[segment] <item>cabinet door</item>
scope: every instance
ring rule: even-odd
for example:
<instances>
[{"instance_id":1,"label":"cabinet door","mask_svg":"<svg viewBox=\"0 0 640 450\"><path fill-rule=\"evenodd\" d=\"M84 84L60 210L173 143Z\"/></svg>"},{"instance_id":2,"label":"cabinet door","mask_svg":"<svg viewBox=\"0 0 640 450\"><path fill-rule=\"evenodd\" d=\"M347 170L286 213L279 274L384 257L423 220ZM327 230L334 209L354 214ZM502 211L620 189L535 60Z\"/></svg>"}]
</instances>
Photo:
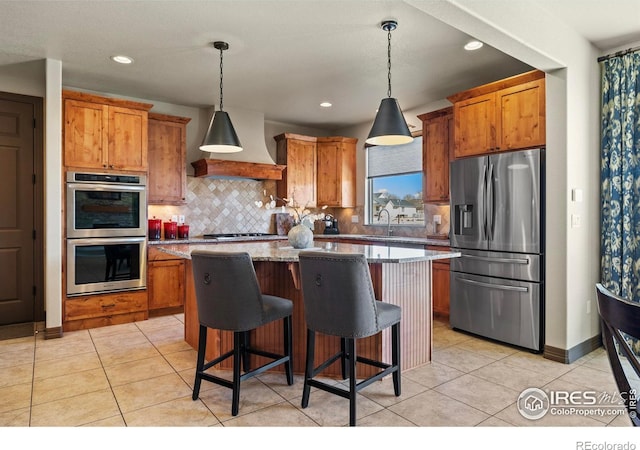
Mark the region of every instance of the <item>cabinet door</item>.
<instances>
[{"instance_id":1,"label":"cabinet door","mask_svg":"<svg viewBox=\"0 0 640 450\"><path fill-rule=\"evenodd\" d=\"M125 108L109 106L109 127L108 134L109 138L108 155L108 160L109 168L114 169L142 171L147 171L148 129L147 111L136 110Z\"/></svg>"},{"instance_id":2,"label":"cabinet door","mask_svg":"<svg viewBox=\"0 0 640 450\"><path fill-rule=\"evenodd\" d=\"M490 93L458 102L454 106L455 132L454 131L455 143L455 157L457 158L488 153L496 149L496 134L495 93Z\"/></svg>"},{"instance_id":3,"label":"cabinet door","mask_svg":"<svg viewBox=\"0 0 640 450\"><path fill-rule=\"evenodd\" d=\"M424 194L424 201L437 203L448 202L449 198L449 123L451 116L447 115L429 119L423 122L423 146L424 184L423 188Z\"/></svg>"},{"instance_id":4,"label":"cabinet door","mask_svg":"<svg viewBox=\"0 0 640 450\"><path fill-rule=\"evenodd\" d=\"M64 104L64 165L68 167L99 169L107 168L108 126L108 106L99 104L69 99L65 99Z\"/></svg>"},{"instance_id":5,"label":"cabinet door","mask_svg":"<svg viewBox=\"0 0 640 450\"><path fill-rule=\"evenodd\" d=\"M311 207L315 207L317 203L316 198L316 141L310 141L291 139L287 139L284 151L287 153L284 159L287 167L284 172L282 182L278 182L278 196L288 198L294 197L296 205Z\"/></svg>"},{"instance_id":6,"label":"cabinet door","mask_svg":"<svg viewBox=\"0 0 640 450\"><path fill-rule=\"evenodd\" d=\"M448 262L445 263L435 260L432 265L432 272L433 276L432 285L433 310L435 316L449 317L450 278L450 267Z\"/></svg>"},{"instance_id":7,"label":"cabinet door","mask_svg":"<svg viewBox=\"0 0 640 450\"><path fill-rule=\"evenodd\" d=\"M341 171L341 151L340 144L336 142L319 143L317 145L317 201L319 205L336 206L340 206L341 202L341 186L342 182Z\"/></svg>"},{"instance_id":8,"label":"cabinet door","mask_svg":"<svg viewBox=\"0 0 640 450\"><path fill-rule=\"evenodd\" d=\"M150 117L148 123L148 133L149 137L148 152L148 204L184 204L186 200L186 169L185 165L186 141L186 128L184 124L171 121L157 120Z\"/></svg>"},{"instance_id":9,"label":"cabinet door","mask_svg":"<svg viewBox=\"0 0 640 450\"><path fill-rule=\"evenodd\" d=\"M180 259L149 262L148 267L149 271L148 278L149 310L181 306L184 305L185 293L185 261Z\"/></svg>"},{"instance_id":10,"label":"cabinet door","mask_svg":"<svg viewBox=\"0 0 640 450\"><path fill-rule=\"evenodd\" d=\"M545 80L541 79L509 88L504 89L497 92L498 121L497 125L499 140L499 150L508 150L542 146L546 143L545 109Z\"/></svg>"}]
</instances>

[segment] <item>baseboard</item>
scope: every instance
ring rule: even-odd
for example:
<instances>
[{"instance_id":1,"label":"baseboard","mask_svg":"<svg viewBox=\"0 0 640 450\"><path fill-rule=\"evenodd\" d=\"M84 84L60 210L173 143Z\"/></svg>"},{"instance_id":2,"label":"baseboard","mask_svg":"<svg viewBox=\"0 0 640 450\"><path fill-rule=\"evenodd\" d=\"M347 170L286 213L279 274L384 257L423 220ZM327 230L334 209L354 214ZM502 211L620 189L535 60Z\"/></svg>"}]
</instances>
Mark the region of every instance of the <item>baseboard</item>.
<instances>
[{"instance_id":1,"label":"baseboard","mask_svg":"<svg viewBox=\"0 0 640 450\"><path fill-rule=\"evenodd\" d=\"M0 340L5 340L19 338L23 337L34 336L36 328L35 322L27 322L25 323L0 326Z\"/></svg>"},{"instance_id":2,"label":"baseboard","mask_svg":"<svg viewBox=\"0 0 640 450\"><path fill-rule=\"evenodd\" d=\"M44 338L46 339L50 339L61 338L63 335L63 328L61 327L54 327L50 328L46 328L44 331Z\"/></svg>"},{"instance_id":3,"label":"baseboard","mask_svg":"<svg viewBox=\"0 0 640 450\"><path fill-rule=\"evenodd\" d=\"M600 334L599 334L567 350L553 347L545 345L543 356L547 359L567 364L571 363L602 346L602 339Z\"/></svg>"}]
</instances>

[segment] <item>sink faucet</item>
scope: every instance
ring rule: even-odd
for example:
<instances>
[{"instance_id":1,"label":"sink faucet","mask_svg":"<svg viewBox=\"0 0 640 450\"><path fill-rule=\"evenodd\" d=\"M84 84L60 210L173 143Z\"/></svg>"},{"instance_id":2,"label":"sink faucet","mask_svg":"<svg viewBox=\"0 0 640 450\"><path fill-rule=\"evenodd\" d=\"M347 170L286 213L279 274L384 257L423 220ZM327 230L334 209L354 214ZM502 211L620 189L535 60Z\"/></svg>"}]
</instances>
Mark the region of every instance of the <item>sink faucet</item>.
<instances>
[{"instance_id":1,"label":"sink faucet","mask_svg":"<svg viewBox=\"0 0 640 450\"><path fill-rule=\"evenodd\" d=\"M391 236L392 231L391 228L390 215L389 211L385 208L382 208L378 213L377 218L380 223L382 212L386 212L388 221L387 226L387 236Z\"/></svg>"}]
</instances>

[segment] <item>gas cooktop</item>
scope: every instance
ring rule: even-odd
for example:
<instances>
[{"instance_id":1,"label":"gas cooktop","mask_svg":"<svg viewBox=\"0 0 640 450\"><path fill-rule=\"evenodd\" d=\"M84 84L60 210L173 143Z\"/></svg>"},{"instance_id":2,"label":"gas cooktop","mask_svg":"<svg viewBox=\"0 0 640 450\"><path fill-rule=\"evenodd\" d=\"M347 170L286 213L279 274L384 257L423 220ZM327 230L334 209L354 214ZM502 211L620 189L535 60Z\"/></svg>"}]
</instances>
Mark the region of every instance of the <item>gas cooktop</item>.
<instances>
[{"instance_id":1,"label":"gas cooktop","mask_svg":"<svg viewBox=\"0 0 640 450\"><path fill-rule=\"evenodd\" d=\"M253 237L268 236L272 236L275 234L265 233L220 233L218 234L204 234L203 237L205 239L230 239L240 237Z\"/></svg>"}]
</instances>

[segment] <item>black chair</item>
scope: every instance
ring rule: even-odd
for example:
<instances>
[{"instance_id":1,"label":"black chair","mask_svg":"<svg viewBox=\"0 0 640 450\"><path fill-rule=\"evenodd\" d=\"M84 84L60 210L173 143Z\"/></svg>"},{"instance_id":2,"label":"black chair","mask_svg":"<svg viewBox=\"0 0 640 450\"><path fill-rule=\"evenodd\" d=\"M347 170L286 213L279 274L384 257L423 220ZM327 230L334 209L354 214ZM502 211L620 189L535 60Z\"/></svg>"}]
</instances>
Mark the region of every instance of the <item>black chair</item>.
<instances>
[{"instance_id":1,"label":"black chair","mask_svg":"<svg viewBox=\"0 0 640 450\"><path fill-rule=\"evenodd\" d=\"M292 356L292 319L293 305L290 300L261 293L253 264L250 255L244 252L236 253L193 251L191 254L199 323L199 340L196 372L192 398L197 400L202 379L232 389L232 415L237 416L239 408L240 383L245 380L281 364L285 364L285 372L288 385L293 385ZM280 319L283 319L284 337L284 347L282 356L250 347L249 331ZM234 340L233 349L209 362L205 363L205 354L208 328L233 331ZM207 369L233 356L233 382L205 372ZM250 354L258 355L273 360L251 371L250 365ZM241 375L241 363L244 371Z\"/></svg>"},{"instance_id":2,"label":"black chair","mask_svg":"<svg viewBox=\"0 0 640 450\"><path fill-rule=\"evenodd\" d=\"M633 426L640 426L640 419L637 414L637 395L639 387L640 365L638 358L640 354L640 304L629 302L605 288L602 284L598 283L596 287L603 341L618 389L622 398ZM635 386L630 385L632 380Z\"/></svg>"},{"instance_id":3,"label":"black chair","mask_svg":"<svg viewBox=\"0 0 640 450\"><path fill-rule=\"evenodd\" d=\"M346 254L342 253L305 251L298 254L307 328L307 343L304 385L301 406L306 409L309 401L310 387L314 387L349 399L350 409L349 426L356 426L356 394L362 389L385 376L392 374L395 396L401 395L400 356L400 331L401 307L377 301L374 294L369 268L365 256L361 254ZM357 356L356 345L357 339L374 335L391 326L392 352L392 364ZM316 332L340 337L341 350L314 369L315 336ZM348 390L317 380L315 377L340 358L343 379L349 378L349 386ZM356 362L362 363L382 369L375 374L359 382L357 381Z\"/></svg>"}]
</instances>

